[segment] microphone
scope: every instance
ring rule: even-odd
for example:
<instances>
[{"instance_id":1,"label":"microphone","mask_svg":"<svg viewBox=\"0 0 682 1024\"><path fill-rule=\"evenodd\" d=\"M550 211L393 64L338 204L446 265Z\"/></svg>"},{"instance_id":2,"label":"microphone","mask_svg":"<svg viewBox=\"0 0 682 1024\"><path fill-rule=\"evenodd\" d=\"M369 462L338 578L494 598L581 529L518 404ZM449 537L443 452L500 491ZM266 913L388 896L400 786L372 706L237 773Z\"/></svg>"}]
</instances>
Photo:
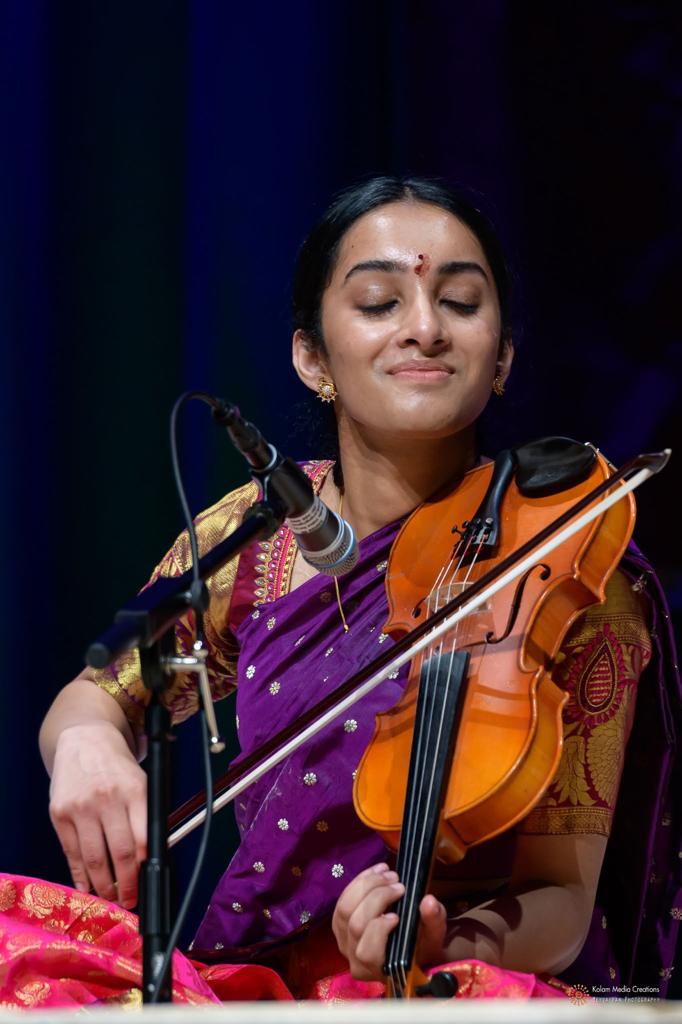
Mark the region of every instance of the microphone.
<instances>
[{"instance_id":1,"label":"microphone","mask_svg":"<svg viewBox=\"0 0 682 1024\"><path fill-rule=\"evenodd\" d=\"M266 498L275 497L284 509L286 523L293 532L304 560L319 571L330 576L344 575L354 567L358 558L358 549L353 529L348 522L330 509L314 492L311 481L298 464L288 458L284 458L272 445L268 444L254 425L242 418L238 408L222 400L218 400L213 407L213 417L219 425L225 427L233 443L250 465L252 474L262 487Z\"/></svg>"},{"instance_id":2,"label":"microphone","mask_svg":"<svg viewBox=\"0 0 682 1024\"><path fill-rule=\"evenodd\" d=\"M322 573L332 576L342 575L350 571L356 564L358 557L358 549L353 529L348 522L331 509L313 492L308 507L297 516L288 515L286 521L296 538L301 554L305 561ZM289 460L284 460L283 465L288 470ZM294 463L292 464L297 469L301 468Z\"/></svg>"}]
</instances>

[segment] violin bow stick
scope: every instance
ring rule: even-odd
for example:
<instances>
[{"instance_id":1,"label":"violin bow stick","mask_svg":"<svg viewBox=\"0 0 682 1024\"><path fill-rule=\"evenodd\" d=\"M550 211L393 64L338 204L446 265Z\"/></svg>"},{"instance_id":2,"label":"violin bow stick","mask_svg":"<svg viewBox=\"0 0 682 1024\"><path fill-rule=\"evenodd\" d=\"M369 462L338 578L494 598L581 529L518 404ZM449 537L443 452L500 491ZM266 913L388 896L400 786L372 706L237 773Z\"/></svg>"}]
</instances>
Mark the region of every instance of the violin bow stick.
<instances>
[{"instance_id":1,"label":"violin bow stick","mask_svg":"<svg viewBox=\"0 0 682 1024\"><path fill-rule=\"evenodd\" d=\"M273 737L267 745L270 751L254 767L248 762L229 770L225 781L229 785L213 802L214 813L229 804L255 781L291 754L402 666L511 583L566 540L605 512L613 505L665 467L671 455L671 448L657 453L640 455L628 462L545 528L476 581L471 583L466 591L444 606L405 637L398 640L393 648L375 660L308 711L301 719L302 728L289 737L287 728ZM203 807L170 831L168 843L171 848L204 821L207 810ZM173 817L182 815L182 807Z\"/></svg>"}]
</instances>

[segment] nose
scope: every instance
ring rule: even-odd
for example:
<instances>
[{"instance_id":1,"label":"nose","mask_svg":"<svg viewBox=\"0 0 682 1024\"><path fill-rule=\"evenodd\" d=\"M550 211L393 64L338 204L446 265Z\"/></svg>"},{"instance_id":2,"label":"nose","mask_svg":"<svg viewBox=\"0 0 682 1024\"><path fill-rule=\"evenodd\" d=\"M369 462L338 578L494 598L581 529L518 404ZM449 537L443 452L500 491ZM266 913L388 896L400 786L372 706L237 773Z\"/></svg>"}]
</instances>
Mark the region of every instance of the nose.
<instances>
[{"instance_id":1,"label":"nose","mask_svg":"<svg viewBox=\"0 0 682 1024\"><path fill-rule=\"evenodd\" d=\"M443 348L447 343L445 335L445 327L441 319L438 307L434 303L430 295L424 290L418 289L406 309L405 319L402 326L400 343L402 347L417 345L424 351Z\"/></svg>"}]
</instances>

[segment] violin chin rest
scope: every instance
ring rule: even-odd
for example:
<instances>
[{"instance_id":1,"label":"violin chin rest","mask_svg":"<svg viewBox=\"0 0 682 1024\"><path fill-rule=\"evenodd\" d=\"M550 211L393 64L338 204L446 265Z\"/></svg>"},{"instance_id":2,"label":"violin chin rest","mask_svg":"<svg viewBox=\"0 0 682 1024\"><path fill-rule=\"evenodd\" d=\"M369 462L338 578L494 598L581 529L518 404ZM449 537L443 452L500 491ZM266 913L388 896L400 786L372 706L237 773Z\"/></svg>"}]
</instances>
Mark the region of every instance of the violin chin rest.
<instances>
[{"instance_id":1,"label":"violin chin rest","mask_svg":"<svg viewBox=\"0 0 682 1024\"><path fill-rule=\"evenodd\" d=\"M596 461L596 452L591 445L560 436L552 436L533 441L513 449L517 464L515 478L517 486L522 495L531 498L539 498L565 491L582 482L589 476Z\"/></svg>"}]
</instances>

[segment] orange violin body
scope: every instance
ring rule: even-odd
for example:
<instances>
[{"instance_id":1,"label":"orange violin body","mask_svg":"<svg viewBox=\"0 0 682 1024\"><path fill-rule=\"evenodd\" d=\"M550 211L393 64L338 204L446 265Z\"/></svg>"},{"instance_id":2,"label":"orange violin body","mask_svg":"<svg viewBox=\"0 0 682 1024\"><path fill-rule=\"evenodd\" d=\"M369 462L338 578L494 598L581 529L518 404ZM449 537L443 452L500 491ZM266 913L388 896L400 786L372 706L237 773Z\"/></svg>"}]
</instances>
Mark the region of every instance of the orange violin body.
<instances>
[{"instance_id":1,"label":"orange violin body","mask_svg":"<svg viewBox=\"0 0 682 1024\"><path fill-rule=\"evenodd\" d=\"M528 814L554 776L562 749L562 708L568 697L551 678L551 667L569 627L589 605L604 600L604 586L623 555L634 527L635 501L630 494L560 546L519 581L511 583L434 645L436 655L465 650L470 656L463 707L436 845L436 857L447 864L459 861L469 848L506 830ZM467 473L453 493L426 502L407 519L394 543L386 575L389 617L383 631L402 636L431 609L441 606L511 551L515 550L610 475L610 465L598 454L587 479L550 497L526 498L512 480L502 500L499 543L494 556L464 559L456 572L444 573L441 568L451 563L458 536L480 505L488 487L494 464L488 463ZM428 651L413 660L408 684L399 704L377 717L375 732L356 773L354 800L358 816L394 849L398 847L408 778L412 733L420 674Z\"/></svg>"}]
</instances>

